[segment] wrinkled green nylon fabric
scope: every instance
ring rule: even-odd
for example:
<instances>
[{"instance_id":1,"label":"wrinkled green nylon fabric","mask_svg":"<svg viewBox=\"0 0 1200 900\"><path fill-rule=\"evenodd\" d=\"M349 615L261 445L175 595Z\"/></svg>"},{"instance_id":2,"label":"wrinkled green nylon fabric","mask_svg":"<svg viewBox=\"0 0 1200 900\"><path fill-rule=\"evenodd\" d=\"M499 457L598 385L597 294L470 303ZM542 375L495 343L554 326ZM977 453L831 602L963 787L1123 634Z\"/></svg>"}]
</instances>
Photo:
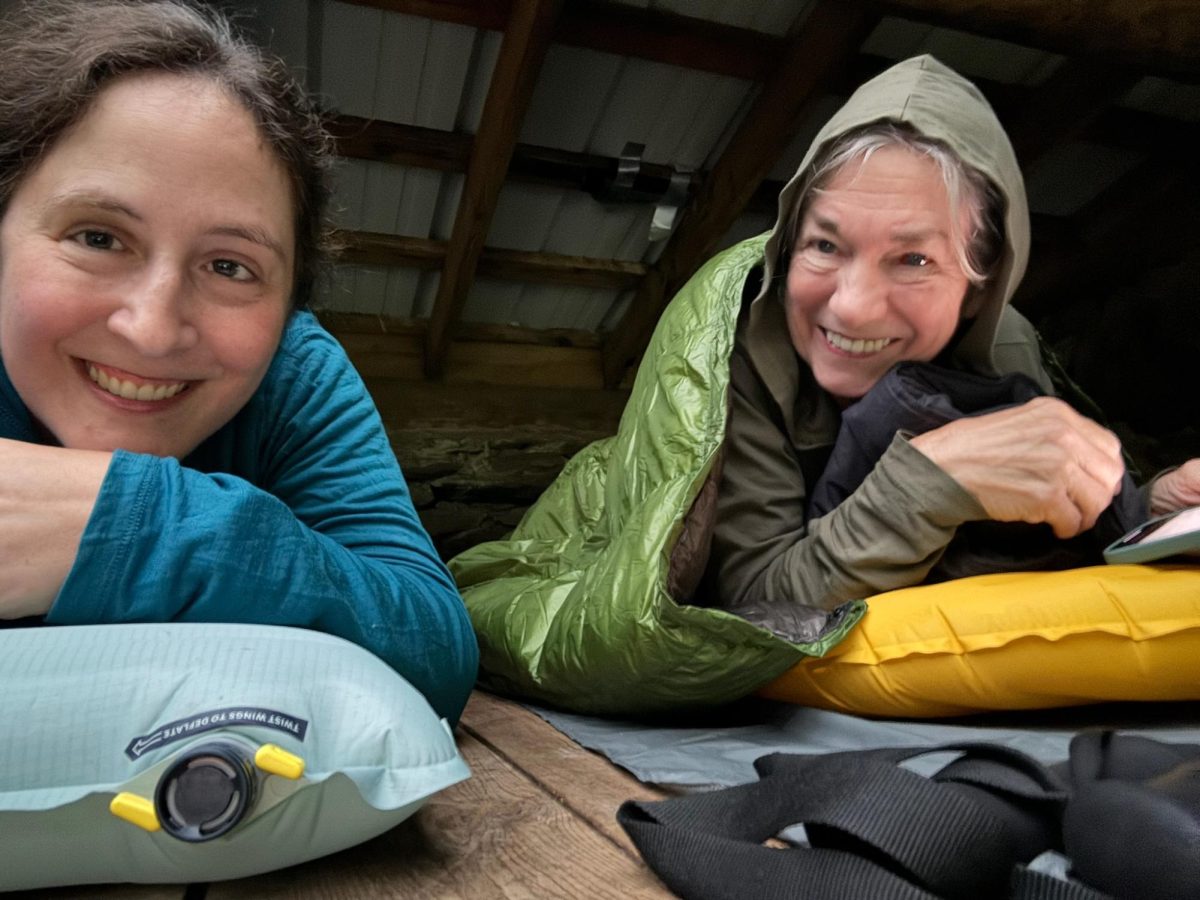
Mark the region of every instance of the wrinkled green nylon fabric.
<instances>
[{"instance_id":1,"label":"wrinkled green nylon fabric","mask_svg":"<svg viewBox=\"0 0 1200 900\"><path fill-rule=\"evenodd\" d=\"M664 312L641 364L616 435L591 444L570 460L558 478L528 511L509 539L480 544L450 562L481 644L481 685L493 690L581 712L628 714L723 703L750 693L808 655L824 655L862 616L866 604L850 604L832 629L814 644L793 644L722 610L676 604L665 589L669 560L684 519L711 468L724 437L730 357L745 277L761 259L766 235L740 243L709 261L687 284Z\"/></svg>"}]
</instances>

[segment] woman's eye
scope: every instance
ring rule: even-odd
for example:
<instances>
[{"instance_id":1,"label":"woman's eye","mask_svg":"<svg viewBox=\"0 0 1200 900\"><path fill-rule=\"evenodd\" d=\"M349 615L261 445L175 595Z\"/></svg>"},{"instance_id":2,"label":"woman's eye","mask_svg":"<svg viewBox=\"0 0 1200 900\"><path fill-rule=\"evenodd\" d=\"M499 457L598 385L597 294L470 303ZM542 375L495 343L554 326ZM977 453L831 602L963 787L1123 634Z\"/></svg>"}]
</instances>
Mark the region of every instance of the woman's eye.
<instances>
[{"instance_id":1,"label":"woman's eye","mask_svg":"<svg viewBox=\"0 0 1200 900\"><path fill-rule=\"evenodd\" d=\"M838 251L834 243L826 239L816 239L812 242L812 246L821 254L832 254Z\"/></svg>"},{"instance_id":2,"label":"woman's eye","mask_svg":"<svg viewBox=\"0 0 1200 900\"><path fill-rule=\"evenodd\" d=\"M114 235L106 231L91 229L86 229L72 235L72 239L84 246L91 249L102 250L113 250L122 249L123 245Z\"/></svg>"},{"instance_id":3,"label":"woman's eye","mask_svg":"<svg viewBox=\"0 0 1200 900\"><path fill-rule=\"evenodd\" d=\"M930 261L928 257L924 254L916 252L904 253L901 259L902 265L913 267L924 267L928 265Z\"/></svg>"},{"instance_id":4,"label":"woman's eye","mask_svg":"<svg viewBox=\"0 0 1200 900\"><path fill-rule=\"evenodd\" d=\"M253 273L244 265L235 261L224 259L213 260L211 265L213 271L217 274L235 281L250 281L254 279Z\"/></svg>"}]
</instances>

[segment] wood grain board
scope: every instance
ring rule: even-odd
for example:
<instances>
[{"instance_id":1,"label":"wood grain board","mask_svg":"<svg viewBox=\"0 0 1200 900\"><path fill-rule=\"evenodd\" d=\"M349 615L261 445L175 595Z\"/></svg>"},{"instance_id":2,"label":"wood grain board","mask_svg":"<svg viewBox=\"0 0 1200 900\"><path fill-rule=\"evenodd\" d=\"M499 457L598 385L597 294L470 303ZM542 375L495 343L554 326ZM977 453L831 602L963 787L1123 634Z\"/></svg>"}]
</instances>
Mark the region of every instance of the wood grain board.
<instances>
[{"instance_id":1,"label":"wood grain board","mask_svg":"<svg viewBox=\"0 0 1200 900\"><path fill-rule=\"evenodd\" d=\"M365 898L433 898L451 900L574 898L668 898L672 896L644 865L614 818L617 807L626 799L659 799L666 793L641 783L597 754L586 751L519 704L476 691L469 702L457 734L460 751L472 769L472 778L436 795L416 815L372 841L308 863L258 876L207 885L149 886L127 885L64 888L7 895L19 900L240 900L246 898L301 900L347 900Z\"/></svg>"},{"instance_id":2,"label":"wood grain board","mask_svg":"<svg viewBox=\"0 0 1200 900\"><path fill-rule=\"evenodd\" d=\"M207 900L230 900L247 897L299 900L372 898L654 898L672 896L643 865L613 819L620 802L635 796L650 799L664 796L577 745L521 706L477 691L466 708L458 735L460 749L472 770L472 778L436 796L416 816L369 843L290 869L208 887Z\"/></svg>"}]
</instances>

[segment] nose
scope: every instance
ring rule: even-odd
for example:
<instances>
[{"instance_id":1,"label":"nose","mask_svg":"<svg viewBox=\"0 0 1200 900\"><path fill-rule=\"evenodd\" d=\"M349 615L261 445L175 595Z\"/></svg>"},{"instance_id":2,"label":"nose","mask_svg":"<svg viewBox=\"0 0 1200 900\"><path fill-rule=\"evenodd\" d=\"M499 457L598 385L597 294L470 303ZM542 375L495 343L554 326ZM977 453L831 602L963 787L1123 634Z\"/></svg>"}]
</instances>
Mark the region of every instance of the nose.
<instances>
[{"instance_id":1,"label":"nose","mask_svg":"<svg viewBox=\"0 0 1200 900\"><path fill-rule=\"evenodd\" d=\"M875 323L886 315L889 285L883 273L865 259L853 259L839 268L834 292L830 298L828 306L840 322L848 327L859 327Z\"/></svg>"},{"instance_id":2,"label":"nose","mask_svg":"<svg viewBox=\"0 0 1200 900\"><path fill-rule=\"evenodd\" d=\"M188 316L188 288L185 274L165 265L144 269L129 285L118 307L108 318L108 329L128 341L141 355L153 358L164 357L187 350L197 343L198 333Z\"/></svg>"}]
</instances>

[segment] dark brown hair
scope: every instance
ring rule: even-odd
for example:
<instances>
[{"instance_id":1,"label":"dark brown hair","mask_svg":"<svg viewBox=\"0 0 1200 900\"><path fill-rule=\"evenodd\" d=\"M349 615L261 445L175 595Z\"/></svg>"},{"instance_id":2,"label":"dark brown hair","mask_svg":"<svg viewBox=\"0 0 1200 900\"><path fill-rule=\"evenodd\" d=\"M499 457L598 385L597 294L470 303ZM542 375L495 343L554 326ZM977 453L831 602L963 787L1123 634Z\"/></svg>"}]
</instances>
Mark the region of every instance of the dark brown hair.
<instances>
[{"instance_id":1,"label":"dark brown hair","mask_svg":"<svg viewBox=\"0 0 1200 900\"><path fill-rule=\"evenodd\" d=\"M283 63L237 34L223 15L187 0L29 0L0 27L0 218L17 187L61 137L86 114L99 91L112 80L131 73L158 71L206 77L223 86L249 110L290 177L294 196L296 228L294 304L306 305L331 248L328 218L331 190L332 142L314 105Z\"/></svg>"}]
</instances>

